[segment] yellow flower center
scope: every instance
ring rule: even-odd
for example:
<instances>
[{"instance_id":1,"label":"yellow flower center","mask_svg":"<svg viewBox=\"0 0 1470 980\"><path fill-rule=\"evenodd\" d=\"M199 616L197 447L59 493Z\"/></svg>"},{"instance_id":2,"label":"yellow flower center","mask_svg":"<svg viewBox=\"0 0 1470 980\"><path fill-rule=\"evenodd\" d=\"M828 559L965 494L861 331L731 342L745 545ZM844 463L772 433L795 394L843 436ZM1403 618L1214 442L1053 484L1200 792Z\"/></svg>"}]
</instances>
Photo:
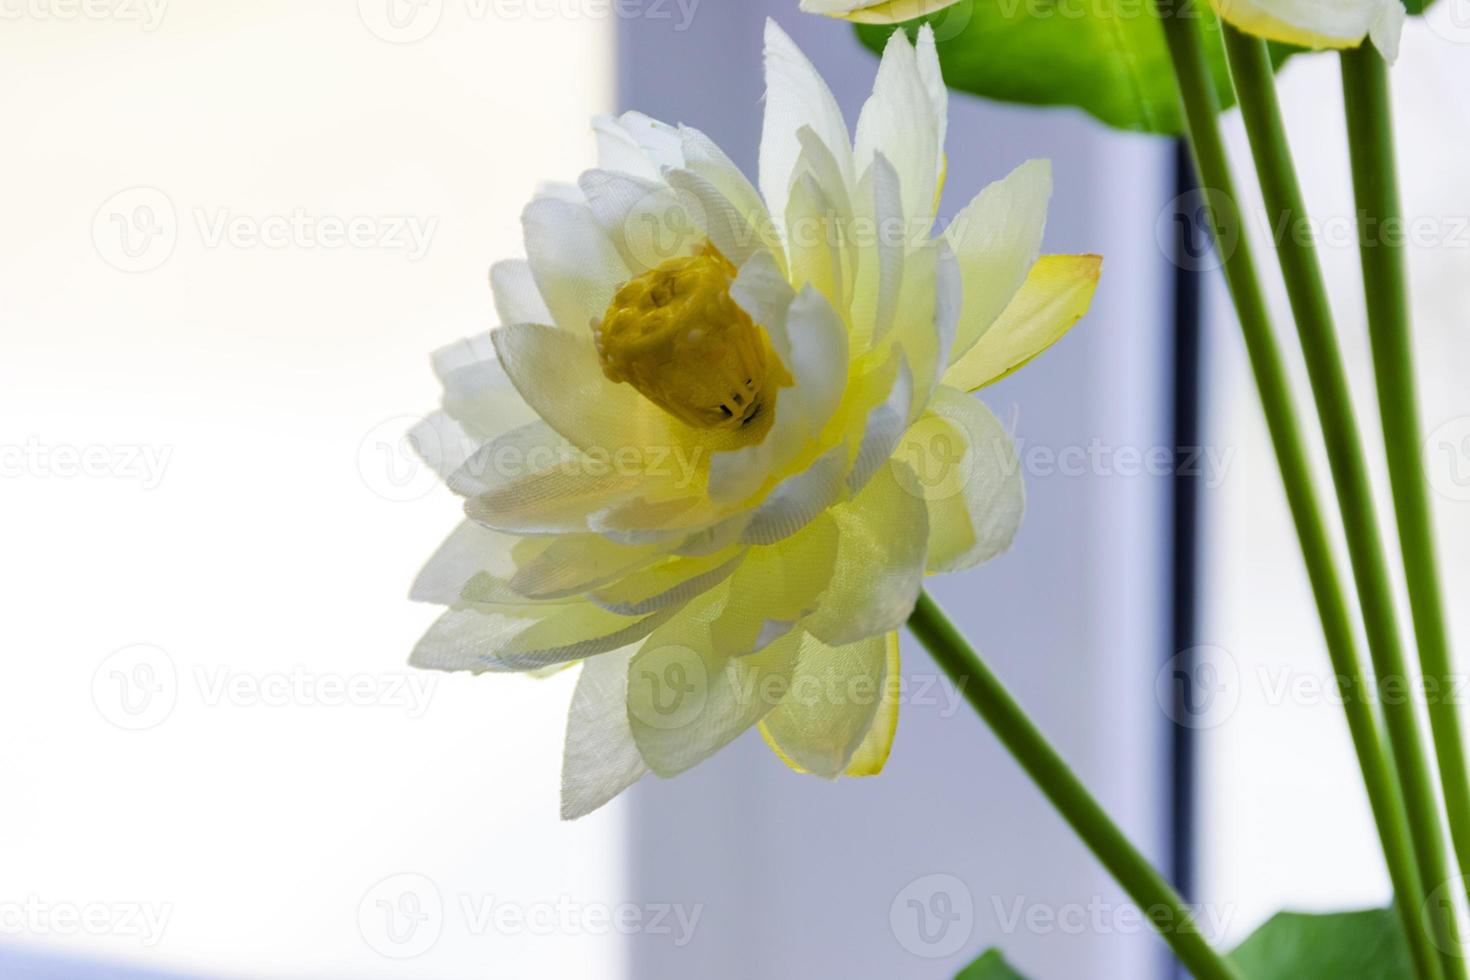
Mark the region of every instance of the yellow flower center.
<instances>
[{"instance_id":1,"label":"yellow flower center","mask_svg":"<svg viewBox=\"0 0 1470 980\"><path fill-rule=\"evenodd\" d=\"M729 292L737 270L713 245L707 244L691 256L671 259L620 286L602 321L592 326L604 374L614 382L627 382L652 402L691 427L763 430L774 407L776 389L791 380L771 348L765 332L734 301Z\"/></svg>"}]
</instances>

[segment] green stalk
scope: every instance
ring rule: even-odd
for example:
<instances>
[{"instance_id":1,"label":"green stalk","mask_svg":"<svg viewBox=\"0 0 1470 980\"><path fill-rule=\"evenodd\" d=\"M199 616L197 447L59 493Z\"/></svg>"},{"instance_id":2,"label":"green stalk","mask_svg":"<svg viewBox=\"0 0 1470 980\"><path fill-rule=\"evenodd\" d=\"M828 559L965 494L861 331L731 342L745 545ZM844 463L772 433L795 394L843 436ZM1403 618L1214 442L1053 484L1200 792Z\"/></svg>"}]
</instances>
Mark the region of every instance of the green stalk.
<instances>
[{"instance_id":1,"label":"green stalk","mask_svg":"<svg viewBox=\"0 0 1470 980\"><path fill-rule=\"evenodd\" d=\"M1218 126L1219 103L1205 65L1202 39L1192 11L1176 11L1168 0L1155 0L1180 89L1192 149L1202 186L1213 191L1211 216L1218 243L1222 228L1239 233L1237 242L1222 255L1223 270L1237 313L1311 585L1361 770L1419 976L1431 978L1441 975L1424 934L1413 917L1424 891L1409 847L1403 801L1384 755L1359 663L1353 626L1329 541L1287 377L1271 325L1237 201L1232 174Z\"/></svg>"},{"instance_id":2,"label":"green stalk","mask_svg":"<svg viewBox=\"0 0 1470 980\"><path fill-rule=\"evenodd\" d=\"M1267 209L1281 233L1276 249L1303 350L1328 455L1380 692L1396 683L1405 691L1410 679L1366 460L1326 288L1312 236L1295 233L1310 226L1281 117L1266 41L1223 24L1225 50ZM1384 697L1383 712L1394 763L1402 787L1412 846L1419 865L1421 890L1431 892L1450 880L1437 795L1412 697ZM1426 893L1415 903L1426 911L1448 977L1465 977L1464 962L1448 951L1457 950L1456 922L1442 902L1425 907Z\"/></svg>"},{"instance_id":3,"label":"green stalk","mask_svg":"<svg viewBox=\"0 0 1470 980\"><path fill-rule=\"evenodd\" d=\"M1195 916L1157 870L1134 847L944 613L927 593L921 593L907 625L1029 776L1120 885L1197 980L1241 980L1241 974L1194 929Z\"/></svg>"},{"instance_id":4,"label":"green stalk","mask_svg":"<svg viewBox=\"0 0 1470 980\"><path fill-rule=\"evenodd\" d=\"M1360 216L1359 243L1379 404L1400 541L1422 673L1430 691L1429 716L1444 793L1450 832L1462 875L1470 876L1470 785L1457 706L1450 693L1455 689L1429 500L1418 454L1422 437L1410 337L1407 276L1402 241L1387 233L1375 239L1374 225L1380 232L1391 223L1402 226L1387 70L1384 60L1369 44L1344 52L1340 62L1357 209Z\"/></svg>"}]
</instances>

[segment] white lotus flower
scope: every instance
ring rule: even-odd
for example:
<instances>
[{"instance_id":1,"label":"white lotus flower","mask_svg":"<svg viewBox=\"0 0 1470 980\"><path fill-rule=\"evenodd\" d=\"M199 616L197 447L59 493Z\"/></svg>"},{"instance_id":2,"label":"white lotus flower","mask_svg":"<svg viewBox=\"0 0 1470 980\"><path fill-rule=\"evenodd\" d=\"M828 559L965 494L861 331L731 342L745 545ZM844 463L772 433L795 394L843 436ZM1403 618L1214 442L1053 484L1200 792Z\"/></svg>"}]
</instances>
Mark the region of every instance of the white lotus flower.
<instances>
[{"instance_id":1,"label":"white lotus flower","mask_svg":"<svg viewBox=\"0 0 1470 980\"><path fill-rule=\"evenodd\" d=\"M1406 12L1401 0L1211 0L1211 4L1221 18L1243 32L1267 39L1313 49L1358 47L1368 37L1390 64L1397 58Z\"/></svg>"},{"instance_id":2,"label":"white lotus flower","mask_svg":"<svg viewBox=\"0 0 1470 980\"><path fill-rule=\"evenodd\" d=\"M449 607L414 650L414 665L451 671L544 671L584 660L569 717L562 808L568 819L592 811L649 771L669 777L691 767L755 724L792 767L827 777L877 773L887 757L897 719L898 629L911 611L926 573L970 568L1007 548L1024 508L1019 468L1001 424L970 392L1016 369L1055 340L1086 311L1100 267L1096 256L1038 256L1051 180L1047 163L1033 160L984 190L939 238L931 236L943 163L946 99L931 34L890 42L852 139L826 83L780 29L769 23L765 39L768 88L758 191L705 135L634 113L595 121L601 160L574 185L546 188L523 212L526 259L497 263L490 275L501 326L437 352L433 361L446 390L442 409L414 430L418 449L465 501L467 517L420 574L412 596Z\"/></svg>"}]
</instances>

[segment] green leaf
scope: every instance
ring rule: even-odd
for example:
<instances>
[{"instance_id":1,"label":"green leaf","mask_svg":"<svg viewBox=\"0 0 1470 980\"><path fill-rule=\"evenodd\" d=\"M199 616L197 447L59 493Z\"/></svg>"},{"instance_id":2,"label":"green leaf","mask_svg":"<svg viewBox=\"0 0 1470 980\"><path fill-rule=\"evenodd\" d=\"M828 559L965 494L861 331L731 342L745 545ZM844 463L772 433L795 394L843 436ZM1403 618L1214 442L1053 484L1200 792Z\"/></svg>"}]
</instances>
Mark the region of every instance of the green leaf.
<instances>
[{"instance_id":1,"label":"green leaf","mask_svg":"<svg viewBox=\"0 0 1470 980\"><path fill-rule=\"evenodd\" d=\"M1323 915L1280 912L1262 925L1230 955L1250 980L1412 980L1413 971L1399 919L1390 908Z\"/></svg>"},{"instance_id":2,"label":"green leaf","mask_svg":"<svg viewBox=\"0 0 1470 980\"><path fill-rule=\"evenodd\" d=\"M1027 980L1023 976L1008 965L999 950L992 949L987 951L958 974L954 980Z\"/></svg>"},{"instance_id":3,"label":"green leaf","mask_svg":"<svg viewBox=\"0 0 1470 980\"><path fill-rule=\"evenodd\" d=\"M962 0L954 5L902 25L913 34L924 21L932 24L947 85L1000 101L1039 105L1078 106L1115 128L1180 136L1183 122L1173 70L1153 0ZM1215 16L1202 0L1181 0L1175 16L1199 18L1204 26L1209 66L1223 105L1232 105L1234 100ZM871 49L881 52L893 27L858 25L859 38ZM1293 50L1273 47L1273 59L1278 66Z\"/></svg>"}]
</instances>

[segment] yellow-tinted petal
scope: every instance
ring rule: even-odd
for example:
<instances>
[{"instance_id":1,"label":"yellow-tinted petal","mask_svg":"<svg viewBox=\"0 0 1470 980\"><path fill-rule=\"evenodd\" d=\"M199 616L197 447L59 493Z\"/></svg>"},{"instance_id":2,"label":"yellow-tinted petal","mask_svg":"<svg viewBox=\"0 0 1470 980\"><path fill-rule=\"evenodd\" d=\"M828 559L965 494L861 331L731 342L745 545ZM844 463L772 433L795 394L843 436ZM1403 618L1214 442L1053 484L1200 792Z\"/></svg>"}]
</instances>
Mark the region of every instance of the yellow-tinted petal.
<instances>
[{"instance_id":1,"label":"yellow-tinted petal","mask_svg":"<svg viewBox=\"0 0 1470 980\"><path fill-rule=\"evenodd\" d=\"M647 636L670 617L677 606L640 619L615 615L587 601L508 607L455 607L442 614L416 646L409 662L419 668L453 671L526 671L585 658L631 644Z\"/></svg>"},{"instance_id":2,"label":"yellow-tinted petal","mask_svg":"<svg viewBox=\"0 0 1470 980\"><path fill-rule=\"evenodd\" d=\"M928 520L925 500L916 492L912 473L898 474L906 465L898 461L881 468L857 497L831 509L830 514L838 529L837 554L829 585L820 597L818 609L801 623L803 629L829 645L841 645L884 634L903 624L912 611L924 577Z\"/></svg>"},{"instance_id":3,"label":"yellow-tinted petal","mask_svg":"<svg viewBox=\"0 0 1470 980\"><path fill-rule=\"evenodd\" d=\"M877 718L885 693L887 635L881 635L843 646L831 647L803 632L799 640L799 650L789 689L761 723L762 734L795 769L832 779L843 773Z\"/></svg>"},{"instance_id":4,"label":"yellow-tinted petal","mask_svg":"<svg viewBox=\"0 0 1470 980\"><path fill-rule=\"evenodd\" d=\"M1020 467L1012 442L1000 422L979 399L943 385L935 393L929 411L906 432L894 456L908 467L895 472L901 483L912 479L911 490L927 502L929 521L927 567L930 572L958 571L986 561L1010 547L1024 511L1024 489Z\"/></svg>"},{"instance_id":5,"label":"yellow-tinted petal","mask_svg":"<svg viewBox=\"0 0 1470 980\"><path fill-rule=\"evenodd\" d=\"M895 24L933 13L959 2L959 0L802 0L800 9L806 12L838 17L859 23L880 24Z\"/></svg>"},{"instance_id":6,"label":"yellow-tinted petal","mask_svg":"<svg viewBox=\"0 0 1470 980\"><path fill-rule=\"evenodd\" d=\"M1310 48L1344 48L1358 46L1382 15L1386 0L1211 0L1211 5L1222 18L1243 32L1267 39ZM1387 0L1399 6L1400 0Z\"/></svg>"},{"instance_id":7,"label":"yellow-tinted petal","mask_svg":"<svg viewBox=\"0 0 1470 980\"><path fill-rule=\"evenodd\" d=\"M1039 254L1052 187L1051 167L1048 160L1036 159L1023 163L1002 179L986 186L951 222L944 234L955 254L963 283L963 309L951 358L958 359L988 331L1022 285Z\"/></svg>"},{"instance_id":8,"label":"yellow-tinted petal","mask_svg":"<svg viewBox=\"0 0 1470 980\"><path fill-rule=\"evenodd\" d=\"M971 348L944 374L943 383L962 391L972 391L1000 380L1024 365L1062 337L1087 312L1100 275L1102 258L1095 255L1045 255L1035 263L1023 284L997 320Z\"/></svg>"},{"instance_id":9,"label":"yellow-tinted petal","mask_svg":"<svg viewBox=\"0 0 1470 980\"><path fill-rule=\"evenodd\" d=\"M884 636L885 663L881 700L862 741L851 756L842 775L857 777L877 775L881 772L889 756L898 721L901 686L901 665L897 632ZM791 768L800 773L809 772L784 750L777 737L763 721L760 727L763 738L776 755Z\"/></svg>"},{"instance_id":10,"label":"yellow-tinted petal","mask_svg":"<svg viewBox=\"0 0 1470 980\"><path fill-rule=\"evenodd\" d=\"M676 775L699 763L759 721L773 707L787 688L797 655L797 634L790 634L754 654L739 658L725 657L711 649L711 618L718 614L727 586L694 603L648 638L628 666L627 713L633 737L647 766L662 778Z\"/></svg>"}]
</instances>

